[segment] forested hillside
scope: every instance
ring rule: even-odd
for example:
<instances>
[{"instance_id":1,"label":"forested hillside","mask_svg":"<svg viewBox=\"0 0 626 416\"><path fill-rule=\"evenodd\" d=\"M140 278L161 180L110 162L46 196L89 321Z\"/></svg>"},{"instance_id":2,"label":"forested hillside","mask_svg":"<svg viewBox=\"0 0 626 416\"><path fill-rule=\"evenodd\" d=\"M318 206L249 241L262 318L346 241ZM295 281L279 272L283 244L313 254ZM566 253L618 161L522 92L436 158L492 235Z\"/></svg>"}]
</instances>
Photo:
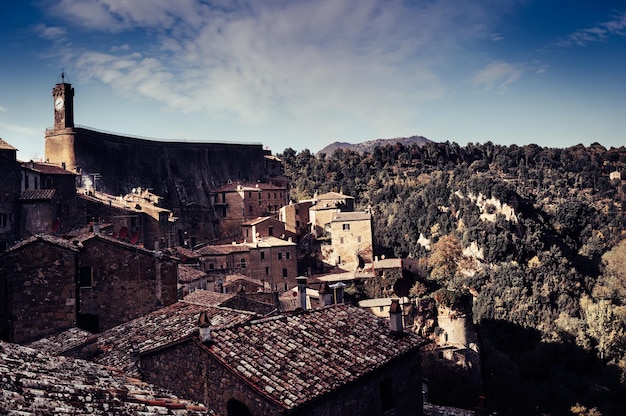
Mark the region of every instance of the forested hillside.
<instances>
[{"instance_id":1,"label":"forested hillside","mask_svg":"<svg viewBox=\"0 0 626 416\"><path fill-rule=\"evenodd\" d=\"M441 288L474 293L474 318L481 341L484 391L490 408L502 414L528 415L533 414L553 415L562 414L597 415L626 414L626 261L626 237L624 219L626 204L626 183L609 175L619 171L626 180L626 148L607 149L598 144L561 149L511 145L438 143L429 142L422 146L387 145L362 154L340 149L331 154L312 155L307 149L299 153L287 148L281 156L292 183L292 199L310 197L316 192L341 191L357 198L360 209L370 207L374 216L375 255L421 258L424 280Z\"/></svg>"}]
</instances>

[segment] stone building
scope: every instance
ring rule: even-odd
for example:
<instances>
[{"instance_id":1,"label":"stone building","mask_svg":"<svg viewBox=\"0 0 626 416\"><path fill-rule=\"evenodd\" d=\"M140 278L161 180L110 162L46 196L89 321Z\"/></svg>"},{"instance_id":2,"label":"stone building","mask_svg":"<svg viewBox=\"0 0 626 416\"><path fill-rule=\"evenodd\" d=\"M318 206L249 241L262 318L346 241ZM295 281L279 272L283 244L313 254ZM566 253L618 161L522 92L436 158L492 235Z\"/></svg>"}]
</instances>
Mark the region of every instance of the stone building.
<instances>
[{"instance_id":1,"label":"stone building","mask_svg":"<svg viewBox=\"0 0 626 416\"><path fill-rule=\"evenodd\" d=\"M240 225L248 221L261 217L276 215L281 207L287 204L288 196L288 188L264 183L248 183L230 182L212 191L212 200L220 226L222 236L232 236L239 235Z\"/></svg>"},{"instance_id":2,"label":"stone building","mask_svg":"<svg viewBox=\"0 0 626 416\"><path fill-rule=\"evenodd\" d=\"M288 239L295 240L296 234L292 231L287 230L286 224L283 222L271 217L258 217L258 218L242 223L241 226L242 234L244 241L253 243L258 241L263 238L270 237L278 237L282 239Z\"/></svg>"},{"instance_id":3,"label":"stone building","mask_svg":"<svg viewBox=\"0 0 626 416\"><path fill-rule=\"evenodd\" d=\"M0 255L0 339L17 343L28 342L76 326L77 322L77 306L76 277L79 246L57 237L45 235L39 235L16 244Z\"/></svg>"},{"instance_id":4,"label":"stone building","mask_svg":"<svg viewBox=\"0 0 626 416\"><path fill-rule=\"evenodd\" d=\"M341 193L331 192L314 197L315 204L309 208L309 214L311 225L311 232L316 238L320 237L329 231L329 225L338 212L349 212L354 211L354 197L348 196Z\"/></svg>"},{"instance_id":5,"label":"stone building","mask_svg":"<svg viewBox=\"0 0 626 416\"><path fill-rule=\"evenodd\" d=\"M31 161L22 163L21 191L19 201L19 236L23 238L44 232L53 233L62 233L73 229L80 225L77 217L76 200L76 174L63 168L51 164Z\"/></svg>"},{"instance_id":6,"label":"stone building","mask_svg":"<svg viewBox=\"0 0 626 416\"><path fill-rule=\"evenodd\" d=\"M363 310L345 305L335 305L329 307L246 322L235 325L200 329L201 338L196 333L141 351L140 364L146 380L171 390L176 394L204 403L210 403L217 413L228 416L241 415L379 415L383 414L408 415L422 415L420 356L419 349L424 340L415 334L399 330L391 331L389 320L378 318ZM212 324L211 318L205 318L204 323ZM180 374L188 375L181 379Z\"/></svg>"},{"instance_id":7,"label":"stone building","mask_svg":"<svg viewBox=\"0 0 626 416\"><path fill-rule=\"evenodd\" d=\"M14 243L18 239L17 207L16 203L20 192L20 183L21 167L16 158L17 154L17 149L2 139L0 137L0 238L0 253Z\"/></svg>"},{"instance_id":8,"label":"stone building","mask_svg":"<svg viewBox=\"0 0 626 416\"><path fill-rule=\"evenodd\" d=\"M331 221L331 243L333 254L332 263L336 264L345 269L353 270L358 267L363 268L365 262L372 262L373 258L372 221L371 214L367 212L338 212Z\"/></svg>"},{"instance_id":9,"label":"stone building","mask_svg":"<svg viewBox=\"0 0 626 416\"><path fill-rule=\"evenodd\" d=\"M214 245L205 246L197 250L200 255L200 261L204 270L210 274L217 276L213 279L217 282L220 276L237 273L242 274L261 281L263 288L267 287L279 292L283 292L295 286L297 273L296 244L290 241L286 241L275 237L264 237L253 243Z\"/></svg>"},{"instance_id":10,"label":"stone building","mask_svg":"<svg viewBox=\"0 0 626 416\"><path fill-rule=\"evenodd\" d=\"M154 251L99 234L93 233L80 240L82 247L79 265L80 309L81 327L97 332L113 327L177 301L177 284L178 276L176 260L158 251Z\"/></svg>"},{"instance_id":11,"label":"stone building","mask_svg":"<svg viewBox=\"0 0 626 416\"><path fill-rule=\"evenodd\" d=\"M293 232L298 236L305 235L311 231L310 219L309 214L309 209L313 206L314 200L306 200L286 205L279 210L279 220L285 224L286 230Z\"/></svg>"}]
</instances>

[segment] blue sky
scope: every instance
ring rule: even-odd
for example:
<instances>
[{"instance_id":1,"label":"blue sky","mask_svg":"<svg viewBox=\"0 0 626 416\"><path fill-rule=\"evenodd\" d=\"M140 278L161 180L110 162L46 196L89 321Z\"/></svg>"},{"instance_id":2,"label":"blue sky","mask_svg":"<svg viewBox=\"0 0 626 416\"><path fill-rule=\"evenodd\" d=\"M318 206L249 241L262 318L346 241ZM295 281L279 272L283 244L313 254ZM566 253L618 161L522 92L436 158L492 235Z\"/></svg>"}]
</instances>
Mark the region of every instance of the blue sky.
<instances>
[{"instance_id":1,"label":"blue sky","mask_svg":"<svg viewBox=\"0 0 626 416\"><path fill-rule=\"evenodd\" d=\"M434 141L511 143L561 147L598 142L607 147L626 145L626 1L496 0L397 1L393 0L212 0L19 0L0 4L0 137L17 147L19 159L43 158L45 129L53 125L52 89L63 70L75 89L75 122L80 125L125 134L167 140L248 142L261 143L277 153L288 147L317 151L333 141L357 142L374 139L422 135Z\"/></svg>"}]
</instances>

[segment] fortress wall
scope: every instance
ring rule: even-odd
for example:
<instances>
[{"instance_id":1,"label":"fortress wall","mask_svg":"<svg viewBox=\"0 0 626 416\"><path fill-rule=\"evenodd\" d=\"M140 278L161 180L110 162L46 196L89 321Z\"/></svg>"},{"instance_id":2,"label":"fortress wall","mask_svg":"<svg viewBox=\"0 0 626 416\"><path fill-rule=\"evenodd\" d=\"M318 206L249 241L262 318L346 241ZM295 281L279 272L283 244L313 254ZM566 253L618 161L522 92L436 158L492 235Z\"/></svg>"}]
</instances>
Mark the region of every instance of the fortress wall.
<instances>
[{"instance_id":1,"label":"fortress wall","mask_svg":"<svg viewBox=\"0 0 626 416\"><path fill-rule=\"evenodd\" d=\"M205 206L211 206L210 191L230 180L261 180L264 173L264 152L261 144L199 143L155 141L114 135L82 128L75 128L76 136L73 145L76 163L82 170L84 175L97 173L101 176L96 182L97 189L116 195L129 193L134 188L139 187L152 189L155 194L163 196L165 205L174 209L193 203Z\"/></svg>"}]
</instances>

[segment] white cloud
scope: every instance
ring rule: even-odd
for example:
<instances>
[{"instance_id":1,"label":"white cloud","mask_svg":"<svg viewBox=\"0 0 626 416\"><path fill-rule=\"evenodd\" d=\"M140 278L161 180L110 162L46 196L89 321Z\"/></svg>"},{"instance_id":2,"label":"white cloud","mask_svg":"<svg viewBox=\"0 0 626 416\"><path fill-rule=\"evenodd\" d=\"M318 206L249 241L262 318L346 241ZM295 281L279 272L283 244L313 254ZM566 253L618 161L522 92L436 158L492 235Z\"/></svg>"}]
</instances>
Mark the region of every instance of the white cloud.
<instances>
[{"instance_id":1,"label":"white cloud","mask_svg":"<svg viewBox=\"0 0 626 416\"><path fill-rule=\"evenodd\" d=\"M509 85L519 79L525 71L525 68L521 65L516 65L502 61L494 61L489 63L475 74L469 81L476 87L482 89L482 92L486 92L495 89L502 91Z\"/></svg>"},{"instance_id":2,"label":"white cloud","mask_svg":"<svg viewBox=\"0 0 626 416\"><path fill-rule=\"evenodd\" d=\"M624 28L626 30L626 12L619 12L611 20L597 24L596 26L579 30L572 33L564 40L558 41L557 46L569 46L573 44L580 46L584 46L590 43L608 40L612 36L625 36Z\"/></svg>"},{"instance_id":3,"label":"white cloud","mask_svg":"<svg viewBox=\"0 0 626 416\"><path fill-rule=\"evenodd\" d=\"M366 124L387 129L415 119L421 103L446 96L448 89L440 74L459 42L484 37L493 15L493 2L439 1L410 4L400 0L316 0L222 1L207 3L197 0L142 0L58 0L50 3L48 11L71 27L87 32L98 31L104 39L100 45L82 43L77 36L65 51L63 64L82 80L92 79L110 85L122 95L151 98L176 111L205 113L211 119L235 118L239 122L254 124L277 119L296 119L310 123L332 120L339 125ZM500 66L500 80L487 82L488 74L483 72L482 86L503 88L522 74ZM493 34L492 40L497 41L501 35ZM107 31L115 35L108 39Z\"/></svg>"},{"instance_id":4,"label":"white cloud","mask_svg":"<svg viewBox=\"0 0 626 416\"><path fill-rule=\"evenodd\" d=\"M0 107L0 112L6 112L7 110L5 107L1 106Z\"/></svg>"}]
</instances>

